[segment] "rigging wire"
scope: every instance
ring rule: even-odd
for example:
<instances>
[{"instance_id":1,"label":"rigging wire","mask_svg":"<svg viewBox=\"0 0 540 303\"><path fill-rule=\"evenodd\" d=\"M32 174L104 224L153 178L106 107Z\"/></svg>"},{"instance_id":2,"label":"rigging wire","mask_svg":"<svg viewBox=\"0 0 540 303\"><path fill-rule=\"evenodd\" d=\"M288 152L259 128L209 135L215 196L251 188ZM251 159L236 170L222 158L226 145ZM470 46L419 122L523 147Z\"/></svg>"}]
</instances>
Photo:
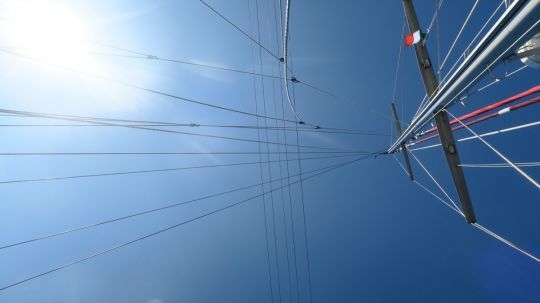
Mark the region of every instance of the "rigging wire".
<instances>
[{"instance_id":1,"label":"rigging wire","mask_svg":"<svg viewBox=\"0 0 540 303\"><path fill-rule=\"evenodd\" d=\"M4 286L0 286L0 292L50 274L75 265L95 258L117 250L119 249L158 235L165 232L172 230L189 223L194 222L243 204L261 197L265 193L259 194L250 197L225 206L203 214L188 220L183 221L178 223L134 239L100 251L82 258L76 260L53 268L6 285ZM353 160L334 165L324 170L299 180L305 181L337 169L357 162L364 158L358 158ZM279 190L281 187L277 187L266 192ZM295 181L290 184L295 184L301 181Z\"/></svg>"},{"instance_id":2,"label":"rigging wire","mask_svg":"<svg viewBox=\"0 0 540 303\"><path fill-rule=\"evenodd\" d=\"M276 273L278 290L278 294L279 302L282 303L281 285L280 272L279 257L277 243L276 227L275 210L274 197L273 192L270 192L270 204L272 212L271 214L272 230L274 249L275 258L276 262ZM256 15L257 33L257 40L260 44L261 40L261 35L259 15L259 1L255 0ZM266 110L266 101L265 82L263 77L260 77L261 87L261 95L263 103L263 111L265 117L267 115ZM263 71L263 66L262 51L259 47L259 60L261 74ZM269 179L272 179L271 167L268 163L268 171ZM269 140L268 129L266 128L265 131L267 141ZM263 119L265 127L268 128L267 119ZM270 151L270 146L267 144L266 148L268 152ZM267 154L267 160L271 160L270 159L269 153ZM264 202L265 208L267 203Z\"/></svg>"},{"instance_id":3,"label":"rigging wire","mask_svg":"<svg viewBox=\"0 0 540 303\"><path fill-rule=\"evenodd\" d=\"M268 74L263 74L251 71L242 70L234 68L226 67L217 65L198 63L185 60L174 59L170 58L166 58L150 54L142 53L130 50L122 47L118 47L108 44L93 42L106 47L136 54L140 56L129 56L125 58L130 58L151 60L167 62L188 65L219 70L250 75L262 76L264 77L281 79L282 77Z\"/></svg>"},{"instance_id":4,"label":"rigging wire","mask_svg":"<svg viewBox=\"0 0 540 303\"><path fill-rule=\"evenodd\" d=\"M451 98L449 98L449 101L445 104L438 110L430 114L433 119L438 113L439 113L447 108L450 103L454 102L454 100L464 93L471 86L477 81L497 63L503 58L503 55L515 47L516 47L517 42L521 40L525 36L534 28L540 24L540 20L538 20L525 32L521 36L517 37L515 41L505 50L496 58L489 64L485 67L483 71L482 71L467 84L465 86L462 90L457 93ZM418 126L418 130L423 127L431 120L427 120ZM436 91L439 92L439 90Z\"/></svg>"},{"instance_id":5,"label":"rigging wire","mask_svg":"<svg viewBox=\"0 0 540 303\"><path fill-rule=\"evenodd\" d=\"M471 118L476 117L485 113L516 101L529 96L540 92L540 84L525 91L523 91L510 97L504 99L483 107L465 115L460 116L459 119L463 121L467 120ZM436 131L435 127L421 133L420 135L424 135ZM457 123L457 120L450 121L450 125L453 125Z\"/></svg>"},{"instance_id":6,"label":"rigging wire","mask_svg":"<svg viewBox=\"0 0 540 303\"><path fill-rule=\"evenodd\" d=\"M509 168L513 167L506 163L488 163L484 164L460 164L458 165L462 167L475 168ZM540 162L516 162L515 165L519 167L536 167L540 166Z\"/></svg>"},{"instance_id":7,"label":"rigging wire","mask_svg":"<svg viewBox=\"0 0 540 303\"><path fill-rule=\"evenodd\" d=\"M520 67L513 71L505 75L501 78L496 78L491 81L491 82L472 92L467 94L464 99L465 99L488 88L493 85L500 82L501 81L508 78L513 75L527 68L529 66L523 65L524 66Z\"/></svg>"},{"instance_id":8,"label":"rigging wire","mask_svg":"<svg viewBox=\"0 0 540 303\"><path fill-rule=\"evenodd\" d=\"M0 246L0 250L6 249L26 244L69 234L87 229L91 229L99 226L125 220L144 215L180 206L189 204L208 199L248 189L266 185L267 184L281 181L281 179L273 179L275 180L265 181L261 180L260 183L239 187L229 190L193 199L175 203L130 214L85 225L68 229L58 232L46 234L23 240ZM315 173L327 169L327 167L320 168L311 170L307 173ZM299 173L291 176L292 177L298 177Z\"/></svg>"},{"instance_id":9,"label":"rigging wire","mask_svg":"<svg viewBox=\"0 0 540 303\"><path fill-rule=\"evenodd\" d=\"M396 93L398 81L400 68L401 62L401 58L404 48L404 46L400 39L399 47L398 58L396 66L396 70L394 80L394 85L392 98L392 102L396 103L395 96L396 98ZM402 32L400 38L404 36L405 32L406 21L404 20L402 28Z\"/></svg>"},{"instance_id":10,"label":"rigging wire","mask_svg":"<svg viewBox=\"0 0 540 303\"><path fill-rule=\"evenodd\" d=\"M462 213L461 209L460 209L454 201L444 189L440 184L433 176L420 160L416 156L414 153L410 152L410 153L416 161L424 171L427 174L437 187L446 197L451 203L457 212Z\"/></svg>"},{"instance_id":11,"label":"rigging wire","mask_svg":"<svg viewBox=\"0 0 540 303\"><path fill-rule=\"evenodd\" d=\"M442 85L451 74L451 73L458 65L461 59L465 59L468 54L469 51L474 43L479 38L481 34L490 23L493 18L497 15L498 11L502 8L503 4L503 2L502 1L499 5L490 16L483 25L472 40L470 42L464 49L460 56L456 59L453 65L450 69L446 74L442 81L440 81L440 85Z\"/></svg>"},{"instance_id":12,"label":"rigging wire","mask_svg":"<svg viewBox=\"0 0 540 303\"><path fill-rule=\"evenodd\" d=\"M462 58L465 59L469 50L476 40L485 29L489 25L491 21L496 15L503 5L502 1L499 6L493 12L488 19L474 37L454 63L453 65L443 78L444 79L440 80L436 92L440 89L440 87L444 85L447 79L458 65L458 64ZM428 98L427 93L421 102L419 107L416 112L414 116L415 117L422 111L427 104ZM469 96L471 95L473 94L469 94ZM493 84L495 83L490 83ZM432 97L434 96L429 96Z\"/></svg>"},{"instance_id":13,"label":"rigging wire","mask_svg":"<svg viewBox=\"0 0 540 303\"><path fill-rule=\"evenodd\" d=\"M306 255L307 268L308 278L308 283L309 299L311 303L313 302L312 286L311 275L311 268L310 255L308 241L307 227L305 209L304 193L304 189L302 179L300 179L300 185L301 207L302 219L304 235L304 243ZM302 162L298 159L298 164L299 168L300 176L302 175ZM292 89L293 100L296 104L295 91L295 87L293 84ZM299 144L299 136L297 131L296 134L296 144ZM297 147L297 154L299 155L300 151ZM292 70L292 65L291 68Z\"/></svg>"},{"instance_id":14,"label":"rigging wire","mask_svg":"<svg viewBox=\"0 0 540 303\"><path fill-rule=\"evenodd\" d=\"M205 125L178 125L156 124L125 124L124 126L147 127L145 126L158 127L188 127L197 128L201 127L222 128L251 129L258 129L281 130L291 132L296 131L292 128L275 127L271 126L267 128L263 126L257 127L257 126L213 125L209 126ZM114 125L79 124L0 124L0 127L10 128L11 127L42 127L46 128L49 127L119 127ZM387 137L389 136L387 134L372 132L343 131L333 131L310 129L299 129L300 132L313 133L339 134L346 135L372 136Z\"/></svg>"},{"instance_id":15,"label":"rigging wire","mask_svg":"<svg viewBox=\"0 0 540 303\"><path fill-rule=\"evenodd\" d=\"M522 71L528 67L525 65L516 69L509 73L508 73L501 78L496 78L490 82L483 86L471 92L467 92L467 96L460 97L460 101L466 100L468 98L490 87L495 84L499 83L503 80L507 79L512 76ZM421 104L424 104L420 107L419 107L415 116L422 110L424 109L423 105L427 105L426 101L427 95L425 95L423 100L422 100Z\"/></svg>"},{"instance_id":16,"label":"rigging wire","mask_svg":"<svg viewBox=\"0 0 540 303\"><path fill-rule=\"evenodd\" d=\"M539 103L540 103L540 96L535 98L531 99L502 109L497 112L494 112L489 114L465 123L465 125L470 126L474 125L511 112ZM439 133L426 137L420 140L416 141L417 144L425 142L433 139L439 136ZM451 128L452 131L455 132L465 127L461 125L459 125ZM461 122L465 120L460 118Z\"/></svg>"},{"instance_id":17,"label":"rigging wire","mask_svg":"<svg viewBox=\"0 0 540 303\"><path fill-rule=\"evenodd\" d=\"M476 0L473 5L466 18L458 33L451 46L441 64L439 68L441 70L443 68L457 43L469 21L472 15L475 11L480 1L481 0Z\"/></svg>"},{"instance_id":18,"label":"rigging wire","mask_svg":"<svg viewBox=\"0 0 540 303\"><path fill-rule=\"evenodd\" d=\"M91 73L65 67L55 64L47 63L42 60L16 52L0 48L0 52L6 53L11 55L29 60L34 62L38 62L59 68L85 76L90 77L117 84L122 86L147 92L153 94L158 95L172 99L195 104L207 107L239 114L250 116L257 116L256 114L232 108L209 103L181 96L136 85L107 77ZM298 123L297 121L289 120L286 122L294 123ZM279 119L274 117L262 117L260 118Z\"/></svg>"},{"instance_id":19,"label":"rigging wire","mask_svg":"<svg viewBox=\"0 0 540 303\"><path fill-rule=\"evenodd\" d=\"M298 303L300 302L300 288L299 284L298 261L296 239L296 232L292 202L291 186L289 185L287 188L288 198L289 218L291 223L292 247L294 263L295 276L296 294L296 298ZM283 5L282 0L279 0L279 13L280 17L278 22L276 15L276 9L274 9L274 14L276 33L276 45L279 50L279 40L277 32L281 32L281 41L283 41ZM282 85L278 85L280 90L281 110L282 118L285 118L285 100L284 90ZM290 184L290 180L291 176L289 162L289 155L288 148L285 148L285 152L287 179L287 183ZM279 75L282 73L283 66L279 63L278 68ZM285 143L287 143L287 132L283 131ZM282 122L284 128L286 124ZM279 23L279 29L277 28ZM292 288L291 290L291 296L292 294ZM292 297L290 302L292 303Z\"/></svg>"},{"instance_id":20,"label":"rigging wire","mask_svg":"<svg viewBox=\"0 0 540 303\"><path fill-rule=\"evenodd\" d=\"M436 6L436 42L437 62L437 78L438 82L440 82L441 72L442 67L441 66L441 52L440 41L440 37L439 8L439 1L441 0L435 0Z\"/></svg>"},{"instance_id":21,"label":"rigging wire","mask_svg":"<svg viewBox=\"0 0 540 303\"><path fill-rule=\"evenodd\" d=\"M94 55L105 56L110 56L126 58L160 61L181 64L213 69L237 73L249 75L261 76L263 77L283 80L282 76L278 76L270 74L266 74L241 70L240 69L208 64L198 63L184 60L165 58L155 55L141 53L124 48L117 47L107 44L100 44L110 48L130 52L134 52L140 55L134 56L128 55L114 54L94 53ZM338 96L327 90L299 79L296 77L292 77L286 80L293 81L304 85L314 90L332 97L339 98ZM5 47L0 47L1 48L7 48Z\"/></svg>"},{"instance_id":22,"label":"rigging wire","mask_svg":"<svg viewBox=\"0 0 540 303\"><path fill-rule=\"evenodd\" d=\"M229 19L226 17L213 7L203 0L199 0L200 2L217 15L232 26L242 34L254 43L259 46L259 48L265 51L270 55L279 61L280 59L279 57L246 32L243 30Z\"/></svg>"},{"instance_id":23,"label":"rigging wire","mask_svg":"<svg viewBox=\"0 0 540 303\"><path fill-rule=\"evenodd\" d=\"M217 65L200 63L184 60L168 58L146 53L139 52L122 47L115 46L110 44L98 42L99 41L89 41L90 43L120 51L136 54L134 55L119 54L111 53L94 52L88 53L91 55L105 57L115 57L133 59L138 59L152 61L157 61L173 63L192 66L212 69L243 74L250 75L254 75L272 78L276 78L281 79L281 77L273 75L265 74L261 74L244 70ZM1 49L16 50L25 50L24 48L0 46Z\"/></svg>"},{"instance_id":24,"label":"rigging wire","mask_svg":"<svg viewBox=\"0 0 540 303\"><path fill-rule=\"evenodd\" d=\"M150 60L167 62L188 65L219 70L244 74L261 76L270 78L281 79L281 76L278 76L253 72L227 67L216 65L199 63L185 60L167 58L131 49L93 40L87 40L87 42L103 47L105 47L120 51L131 53L132 55L114 54L94 52L90 53L91 55L116 57L125 58ZM293 77L294 78L287 79L296 82L294 83L299 83L322 93L338 98L339 97L326 90L314 85ZM25 48L5 46L0 46L0 49L11 50L23 50ZM11 20L0 18L0 20L11 22ZM275 57L281 62L281 58L277 58L277 56L273 55ZM252 39L251 35L249 38ZM231 21L227 19L228 22Z\"/></svg>"},{"instance_id":25,"label":"rigging wire","mask_svg":"<svg viewBox=\"0 0 540 303\"><path fill-rule=\"evenodd\" d=\"M480 137L484 137L496 135L505 133L513 131L527 128L536 126L540 126L540 121L535 121L537 122L528 123L499 130L489 132L478 135ZM423 147L415 148L409 150L413 151L424 150L434 148L440 146L441 146L440 142L439 144L435 144ZM478 139L477 136L469 136L471 137L467 137L456 140L459 142L468 141L474 139ZM408 147L416 145L414 144L410 144L406 146Z\"/></svg>"},{"instance_id":26,"label":"rigging wire","mask_svg":"<svg viewBox=\"0 0 540 303\"><path fill-rule=\"evenodd\" d=\"M105 56L110 56L126 58L139 59L159 61L182 64L225 71L237 73L250 75L261 76L266 78L270 78L283 80L282 76L276 76L276 75L253 72L227 67L216 65L207 64L199 63L183 60L166 58L160 57L155 55L147 54L136 56L116 54L112 54L94 53L94 55ZM327 90L313 84L311 84L302 80L302 81L295 77L287 79L304 85L314 90L327 95L338 98L337 96ZM118 48L124 51L130 51L124 48ZM116 48L116 47L108 45L108 47ZM1 48L7 48L5 47L0 47Z\"/></svg>"},{"instance_id":27,"label":"rigging wire","mask_svg":"<svg viewBox=\"0 0 540 303\"><path fill-rule=\"evenodd\" d=\"M533 255L522 249L513 243L505 239L492 231L477 223L473 223L472 225L482 231L489 235L505 244L523 254L537 262L540 262L540 258L537 257Z\"/></svg>"},{"instance_id":28,"label":"rigging wire","mask_svg":"<svg viewBox=\"0 0 540 303\"><path fill-rule=\"evenodd\" d=\"M287 220L285 208L285 188L280 190L281 194L281 200L282 220L284 235L287 266L288 278L289 294L289 298L291 303L293 302L292 289L291 264L290 258L289 247L289 238L287 224ZM276 1L272 1L273 5L274 24L274 28L276 48L277 52L279 52L279 38L278 21L276 11L277 7L276 5ZM272 83L273 100L274 108L274 115L278 117L277 96L275 79L271 79ZM283 171L281 153L280 152L278 158L279 172L280 179L283 180ZM274 121L276 127L275 131L278 142L281 142L280 133L278 127L278 122ZM272 65L272 72L275 73L275 65ZM278 62L278 72L280 72L280 65ZM271 44L271 38L269 34L268 39ZM279 152L281 151L280 145L277 148ZM278 87L282 88L279 81L278 82ZM280 184L283 185L283 181L280 181ZM286 136L286 131L282 133ZM282 117L284 116L284 112L282 112ZM270 25L267 26L270 28ZM288 158L285 159L288 161Z\"/></svg>"},{"instance_id":29,"label":"rigging wire","mask_svg":"<svg viewBox=\"0 0 540 303\"><path fill-rule=\"evenodd\" d=\"M436 20L437 19L440 12L440 8L441 8L444 1L445 0L440 0L435 10L434 14L428 27L426 31L426 37L430 33L433 26Z\"/></svg>"},{"instance_id":30,"label":"rigging wire","mask_svg":"<svg viewBox=\"0 0 540 303\"><path fill-rule=\"evenodd\" d=\"M190 132L166 129L155 128L134 126L128 126L124 124L120 124L108 122L90 120L79 118L69 118L63 115L55 115L31 112L16 111L12 110L0 109L0 112L20 114L29 116L38 117L42 117L56 119L90 123L97 124L121 127L150 131L177 134L208 138L228 140L246 142L257 143L261 142L266 143L273 145L282 145L282 143L276 142L271 142L249 139L235 137L216 135L194 133ZM311 146L304 145L302 148L309 148L327 150L336 150L335 148Z\"/></svg>"},{"instance_id":31,"label":"rigging wire","mask_svg":"<svg viewBox=\"0 0 540 303\"><path fill-rule=\"evenodd\" d=\"M271 265L270 254L270 248L269 235L267 214L266 207L266 198L265 194L262 160L261 143L258 144L259 167L260 177L261 183L262 203L264 222L265 242L267 265L267 269L269 282L269 286L271 302L274 303L274 289L273 285ZM253 75L253 88L255 108L256 113L260 112L258 111L258 103L256 81L257 80L255 75ZM248 4L249 23L250 31L252 33L252 25L251 0L247 0ZM255 63L254 48L253 43L250 43L251 56L252 64L252 71L255 72ZM259 117L256 117L257 133L257 137L260 141ZM270 187L271 189L271 182Z\"/></svg>"},{"instance_id":32,"label":"rigging wire","mask_svg":"<svg viewBox=\"0 0 540 303\"><path fill-rule=\"evenodd\" d=\"M128 124L123 126L148 126L171 127L186 127L197 128L201 127L216 128L227 128L250 129L263 129L263 126L247 125L209 124L197 123L189 123L169 122L127 119L109 118L71 115L49 114L42 114L46 115L64 117L71 117L90 120L108 121L126 123L137 123L135 124ZM342 128L322 127L316 128L307 126L309 127L298 127L299 131L304 132L316 132L327 133L368 135L379 136L388 136L388 134L378 131L359 129ZM79 124L78 124L0 124L0 127L101 127L108 126L117 127L114 125ZM18 114L10 114L5 113L0 115L1 116L24 118L46 118L53 119L49 117L37 117ZM277 128L288 131L297 131L294 127L285 125ZM269 126L268 129L274 129L275 127ZM282 122L286 122L287 122L285 118Z\"/></svg>"},{"instance_id":33,"label":"rigging wire","mask_svg":"<svg viewBox=\"0 0 540 303\"><path fill-rule=\"evenodd\" d=\"M201 165L197 166L179 167L159 169L138 170L102 173L98 173L81 175L61 176L55 177L48 177L28 179L0 180L0 185L4 184L25 183L33 182L52 181L74 179L88 178L110 176L126 175L141 174L163 172L179 171L186 170L201 169L225 167L244 166L261 164L257 161L253 162L244 162L223 164ZM346 157L359 156L355 154L350 155L330 156L305 158L302 160L334 159ZM272 160L268 159L268 161L263 163L267 164L279 162L277 160ZM293 159L289 161L297 161L297 159Z\"/></svg>"},{"instance_id":34,"label":"rigging wire","mask_svg":"<svg viewBox=\"0 0 540 303\"><path fill-rule=\"evenodd\" d=\"M524 250L519 247L515 244L509 241L490 230L486 228L478 223L472 223L471 225L487 234L488 235L500 241L508 246L513 249L528 257L537 262L540 262L540 258L539 258ZM450 208L455 211L462 216L465 216L461 213L458 213L456 209L455 209L448 203L444 199L440 197L416 180L412 181L422 189L436 198ZM398 163L406 173L406 170L398 160ZM397 162L397 159L394 155L394 157Z\"/></svg>"},{"instance_id":35,"label":"rigging wire","mask_svg":"<svg viewBox=\"0 0 540 303\"><path fill-rule=\"evenodd\" d=\"M447 110L445 110L447 113L455 119L462 125L473 135L476 137L490 149L495 153L518 172L520 174L524 177L538 189L540 189L540 184L526 173L519 167L510 160L490 144L481 137L469 127L464 123Z\"/></svg>"},{"instance_id":36,"label":"rigging wire","mask_svg":"<svg viewBox=\"0 0 540 303\"><path fill-rule=\"evenodd\" d=\"M0 156L100 156L105 155L110 156L131 155L129 156L146 155L258 155L258 152L250 151L226 151L222 152L0 152ZM302 151L301 154L355 154L359 155L364 154L369 154L369 152L358 152L353 151L349 152L329 152L323 151L319 152L311 151ZM279 154L279 152L270 152L270 154Z\"/></svg>"}]
</instances>

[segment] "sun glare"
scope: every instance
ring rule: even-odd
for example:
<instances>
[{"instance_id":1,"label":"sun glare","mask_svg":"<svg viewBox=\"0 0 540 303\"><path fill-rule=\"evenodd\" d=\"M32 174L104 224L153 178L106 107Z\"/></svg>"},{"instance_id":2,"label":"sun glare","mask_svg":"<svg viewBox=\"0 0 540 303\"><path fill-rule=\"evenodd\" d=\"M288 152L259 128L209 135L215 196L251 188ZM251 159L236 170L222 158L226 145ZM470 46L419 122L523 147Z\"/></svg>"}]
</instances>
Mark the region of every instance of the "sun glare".
<instances>
[{"instance_id":1,"label":"sun glare","mask_svg":"<svg viewBox=\"0 0 540 303\"><path fill-rule=\"evenodd\" d=\"M94 68L89 52L89 47L82 19L77 16L66 8L48 1L8 1L4 8L9 20L5 25L7 42L14 52L20 53L46 63L67 67L79 70L89 71Z\"/></svg>"}]
</instances>

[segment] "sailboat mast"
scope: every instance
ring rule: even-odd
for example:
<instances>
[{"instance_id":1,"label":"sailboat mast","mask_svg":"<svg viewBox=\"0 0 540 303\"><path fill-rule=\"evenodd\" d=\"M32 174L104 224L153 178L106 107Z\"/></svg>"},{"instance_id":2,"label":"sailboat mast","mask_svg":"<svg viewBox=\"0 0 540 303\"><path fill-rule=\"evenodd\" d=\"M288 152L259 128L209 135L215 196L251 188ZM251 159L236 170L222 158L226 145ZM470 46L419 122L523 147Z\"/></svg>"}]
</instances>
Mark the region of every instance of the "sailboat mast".
<instances>
[{"instance_id":1,"label":"sailboat mast","mask_svg":"<svg viewBox=\"0 0 540 303\"><path fill-rule=\"evenodd\" d=\"M476 219L467 185L462 167L460 165L460 160L454 137L452 132L447 113L441 110L435 117L436 124L440 135L441 142L458 196L459 196L463 212L467 223L475 223ZM434 96L439 86L429 55L425 41L414 44L417 59L426 92L429 98ZM413 33L420 30L419 23L412 0L403 0L404 10L409 26L410 32Z\"/></svg>"}]
</instances>

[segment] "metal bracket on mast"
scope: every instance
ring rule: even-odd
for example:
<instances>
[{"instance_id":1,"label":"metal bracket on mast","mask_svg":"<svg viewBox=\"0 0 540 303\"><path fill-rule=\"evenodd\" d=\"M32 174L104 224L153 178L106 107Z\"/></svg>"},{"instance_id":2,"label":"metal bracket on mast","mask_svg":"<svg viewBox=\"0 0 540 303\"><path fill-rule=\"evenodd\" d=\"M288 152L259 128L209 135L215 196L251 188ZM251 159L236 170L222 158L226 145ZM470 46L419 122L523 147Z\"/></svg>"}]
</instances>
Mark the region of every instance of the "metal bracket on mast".
<instances>
[{"instance_id":1,"label":"metal bracket on mast","mask_svg":"<svg viewBox=\"0 0 540 303\"><path fill-rule=\"evenodd\" d=\"M462 210L468 223L475 223L476 219L467 185L459 157L458 152L453 134L446 111L444 110L435 115L435 119L441 142L448 164L456 190L460 199ZM428 51L425 43L418 43L414 45L417 58L425 88L428 96L434 96L439 86L432 64L424 64L430 61ZM420 29L420 27L415 10L413 5L412 0L403 0L404 9L411 33L413 33Z\"/></svg>"},{"instance_id":2,"label":"metal bracket on mast","mask_svg":"<svg viewBox=\"0 0 540 303\"><path fill-rule=\"evenodd\" d=\"M403 154L406 169L411 181L414 181L414 177L413 175L409 157L408 151L404 143L401 146L401 150ZM395 105L392 101L391 106L391 110L393 118L395 123L396 129L398 136L402 135L402 131L401 127L395 106Z\"/></svg>"}]
</instances>

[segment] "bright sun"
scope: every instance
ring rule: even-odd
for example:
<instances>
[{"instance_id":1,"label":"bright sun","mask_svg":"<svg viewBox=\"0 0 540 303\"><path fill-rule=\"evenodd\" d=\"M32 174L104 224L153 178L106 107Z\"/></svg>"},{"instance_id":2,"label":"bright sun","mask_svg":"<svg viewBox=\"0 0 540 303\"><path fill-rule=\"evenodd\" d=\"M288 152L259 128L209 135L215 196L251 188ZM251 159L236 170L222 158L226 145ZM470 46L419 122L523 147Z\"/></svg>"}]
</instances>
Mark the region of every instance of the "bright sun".
<instances>
[{"instance_id":1,"label":"bright sun","mask_svg":"<svg viewBox=\"0 0 540 303\"><path fill-rule=\"evenodd\" d=\"M86 33L81 19L66 8L45 0L37 1L7 1L3 7L9 21L4 24L6 37L8 45L14 51L47 63L85 71L89 71L94 68L90 57Z\"/></svg>"}]
</instances>

